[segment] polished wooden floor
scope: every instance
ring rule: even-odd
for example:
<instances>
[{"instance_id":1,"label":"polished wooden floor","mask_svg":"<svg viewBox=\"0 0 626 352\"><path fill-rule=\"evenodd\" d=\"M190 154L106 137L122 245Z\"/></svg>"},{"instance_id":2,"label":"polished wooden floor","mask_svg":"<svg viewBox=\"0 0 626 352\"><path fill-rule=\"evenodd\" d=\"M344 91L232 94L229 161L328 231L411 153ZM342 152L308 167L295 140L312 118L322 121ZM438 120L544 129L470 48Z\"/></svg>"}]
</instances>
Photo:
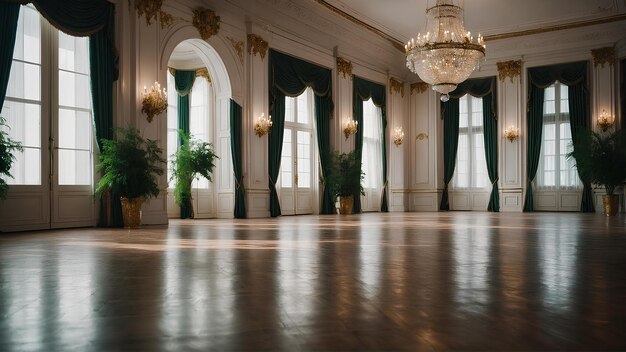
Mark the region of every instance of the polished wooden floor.
<instances>
[{"instance_id":1,"label":"polished wooden floor","mask_svg":"<svg viewBox=\"0 0 626 352\"><path fill-rule=\"evenodd\" d=\"M139 230L81 229L0 235L0 351L208 351L281 350L285 351L334 350L626 350L626 216L608 219L600 215L540 213L529 214L448 213L409 213L284 217L276 219L172 221L169 227L146 227Z\"/></svg>"}]
</instances>

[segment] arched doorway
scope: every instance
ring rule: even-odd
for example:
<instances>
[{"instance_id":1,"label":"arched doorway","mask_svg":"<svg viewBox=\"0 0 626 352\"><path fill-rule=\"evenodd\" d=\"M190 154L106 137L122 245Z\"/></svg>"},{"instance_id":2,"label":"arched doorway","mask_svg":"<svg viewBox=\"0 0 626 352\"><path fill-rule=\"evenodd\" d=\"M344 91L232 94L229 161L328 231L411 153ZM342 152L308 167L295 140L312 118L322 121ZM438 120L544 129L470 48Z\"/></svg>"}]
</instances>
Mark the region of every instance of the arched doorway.
<instances>
[{"instance_id":1,"label":"arched doorway","mask_svg":"<svg viewBox=\"0 0 626 352\"><path fill-rule=\"evenodd\" d=\"M189 131L192 137L212 143L219 158L215 163L212 183L202 179L194 181L192 193L196 218L229 218L233 217L234 201L234 184L230 143L229 110L229 101L232 95L231 83L224 63L215 49L201 39L188 39L178 43L170 55L167 63L168 101L170 106L168 110L167 127L168 182L172 157L178 145L178 94L174 88L174 73L178 70L197 72L189 96ZM168 185L168 218L180 218L180 209L174 200L171 181Z\"/></svg>"}]
</instances>

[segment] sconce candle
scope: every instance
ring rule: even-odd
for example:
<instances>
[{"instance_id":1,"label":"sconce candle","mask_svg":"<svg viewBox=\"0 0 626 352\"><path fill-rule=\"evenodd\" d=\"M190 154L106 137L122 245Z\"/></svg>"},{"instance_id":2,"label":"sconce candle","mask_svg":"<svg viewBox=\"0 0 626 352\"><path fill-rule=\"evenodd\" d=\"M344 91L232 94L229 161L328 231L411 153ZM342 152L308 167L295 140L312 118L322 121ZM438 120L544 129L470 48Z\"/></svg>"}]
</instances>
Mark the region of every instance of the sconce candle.
<instances>
[{"instance_id":1,"label":"sconce candle","mask_svg":"<svg viewBox=\"0 0 626 352\"><path fill-rule=\"evenodd\" d=\"M258 118L256 122L254 127L255 133L258 137L262 137L270 132L272 126L271 115L267 117L266 118L263 112Z\"/></svg>"},{"instance_id":2,"label":"sconce candle","mask_svg":"<svg viewBox=\"0 0 626 352\"><path fill-rule=\"evenodd\" d=\"M396 146L402 145L404 138L404 131L402 126L398 127L394 128L393 141Z\"/></svg>"},{"instance_id":3,"label":"sconce candle","mask_svg":"<svg viewBox=\"0 0 626 352\"><path fill-rule=\"evenodd\" d=\"M343 131L346 139L351 135L356 134L358 125L358 122L354 120L349 120L345 125Z\"/></svg>"},{"instance_id":4,"label":"sconce candle","mask_svg":"<svg viewBox=\"0 0 626 352\"><path fill-rule=\"evenodd\" d=\"M505 136L511 143L519 138L519 129L512 125L505 129L504 134Z\"/></svg>"},{"instance_id":5,"label":"sconce candle","mask_svg":"<svg viewBox=\"0 0 626 352\"><path fill-rule=\"evenodd\" d=\"M607 113L606 109L603 109L601 115L598 117L597 122L597 126L604 132L605 132L614 125L614 118L610 115Z\"/></svg>"},{"instance_id":6,"label":"sconce candle","mask_svg":"<svg viewBox=\"0 0 626 352\"><path fill-rule=\"evenodd\" d=\"M161 89L161 87L159 83L155 81L149 91L144 85L144 90L142 94L142 113L146 113L148 122L152 122L154 116L158 115L165 111L168 105L167 100L167 92L165 88Z\"/></svg>"}]
</instances>

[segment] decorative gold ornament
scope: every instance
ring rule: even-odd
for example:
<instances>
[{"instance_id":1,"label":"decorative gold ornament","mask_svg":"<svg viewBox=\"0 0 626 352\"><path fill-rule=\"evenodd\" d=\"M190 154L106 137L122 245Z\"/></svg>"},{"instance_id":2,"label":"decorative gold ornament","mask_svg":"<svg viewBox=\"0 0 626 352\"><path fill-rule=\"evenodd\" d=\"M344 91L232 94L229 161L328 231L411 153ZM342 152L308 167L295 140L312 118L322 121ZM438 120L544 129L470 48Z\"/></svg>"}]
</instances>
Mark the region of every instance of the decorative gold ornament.
<instances>
[{"instance_id":1,"label":"decorative gold ornament","mask_svg":"<svg viewBox=\"0 0 626 352\"><path fill-rule=\"evenodd\" d=\"M272 125L271 116L265 117L264 113L262 113L258 118L254 126L254 130L256 135L259 137L261 137L269 133L271 129Z\"/></svg>"},{"instance_id":2,"label":"decorative gold ornament","mask_svg":"<svg viewBox=\"0 0 626 352\"><path fill-rule=\"evenodd\" d=\"M605 132L610 128L612 127L614 123L614 118L605 110L607 109L603 109L601 114L600 115L597 119L597 126L604 132Z\"/></svg>"},{"instance_id":3,"label":"decorative gold ornament","mask_svg":"<svg viewBox=\"0 0 626 352\"><path fill-rule=\"evenodd\" d=\"M198 77L203 77L210 83L212 82L211 79L210 75L207 68L205 67L194 70L196 71L195 72L195 76Z\"/></svg>"},{"instance_id":4,"label":"decorative gold ornament","mask_svg":"<svg viewBox=\"0 0 626 352\"><path fill-rule=\"evenodd\" d=\"M238 57L239 57L241 63L243 64L244 59L243 54L244 42L242 41L237 41L234 39L230 37L226 37L230 42L236 52Z\"/></svg>"},{"instance_id":5,"label":"decorative gold ornament","mask_svg":"<svg viewBox=\"0 0 626 352\"><path fill-rule=\"evenodd\" d=\"M513 78L521 75L522 64L522 60L509 60L511 61L497 62L497 67L500 81L504 81L505 77L509 77L511 82L513 82Z\"/></svg>"},{"instance_id":6,"label":"decorative gold ornament","mask_svg":"<svg viewBox=\"0 0 626 352\"><path fill-rule=\"evenodd\" d=\"M401 93L401 97L404 97L404 82L403 82L392 77L392 78L389 79L389 93L392 94L395 92L397 93Z\"/></svg>"},{"instance_id":7,"label":"decorative gold ornament","mask_svg":"<svg viewBox=\"0 0 626 352\"><path fill-rule=\"evenodd\" d=\"M516 127L512 125L510 126L504 130L504 135L507 140L512 143L513 142L519 139L519 129Z\"/></svg>"},{"instance_id":8,"label":"decorative gold ornament","mask_svg":"<svg viewBox=\"0 0 626 352\"><path fill-rule=\"evenodd\" d=\"M606 63L612 66L615 62L616 58L616 54L615 47L603 47L605 48L594 49L590 50L593 58L594 66L596 68L599 63L603 69Z\"/></svg>"},{"instance_id":9,"label":"decorative gold ornament","mask_svg":"<svg viewBox=\"0 0 626 352\"><path fill-rule=\"evenodd\" d=\"M160 9L159 13L159 17L161 28L162 29L168 28L173 25L174 21L174 17L170 14Z\"/></svg>"},{"instance_id":10,"label":"decorative gold ornament","mask_svg":"<svg viewBox=\"0 0 626 352\"><path fill-rule=\"evenodd\" d=\"M198 31L200 35L203 40L208 40L212 36L218 34L220 27L220 16L217 16L215 12L212 10L200 7L193 10L193 15L192 24Z\"/></svg>"},{"instance_id":11,"label":"decorative gold ornament","mask_svg":"<svg viewBox=\"0 0 626 352\"><path fill-rule=\"evenodd\" d=\"M423 140L428 139L428 134L424 133L420 133L416 136L416 140L422 141Z\"/></svg>"},{"instance_id":12,"label":"decorative gold ornament","mask_svg":"<svg viewBox=\"0 0 626 352\"><path fill-rule=\"evenodd\" d=\"M417 91L418 95L427 91L429 87L429 84L425 82L415 82L417 83L412 83L410 86L410 91L412 95L413 93L413 91Z\"/></svg>"},{"instance_id":13,"label":"decorative gold ornament","mask_svg":"<svg viewBox=\"0 0 626 352\"><path fill-rule=\"evenodd\" d=\"M257 54L259 54L262 60L265 57L268 49L268 42L261 37L257 35L253 34L248 34L248 53L254 56Z\"/></svg>"},{"instance_id":14,"label":"decorative gold ornament","mask_svg":"<svg viewBox=\"0 0 626 352\"><path fill-rule=\"evenodd\" d=\"M161 10L163 0L135 0L135 9L137 13L138 18L145 14L146 24L151 26L153 18L155 21ZM132 1L128 0L129 7Z\"/></svg>"},{"instance_id":15,"label":"decorative gold ornament","mask_svg":"<svg viewBox=\"0 0 626 352\"><path fill-rule=\"evenodd\" d=\"M338 72L344 77L342 78L346 78L346 76L351 77L352 77L352 68L353 70L352 62L345 59L341 57L337 57L336 59L337 67Z\"/></svg>"},{"instance_id":16,"label":"decorative gold ornament","mask_svg":"<svg viewBox=\"0 0 626 352\"><path fill-rule=\"evenodd\" d=\"M344 125L343 131L346 139L348 139L350 135L355 135L358 129L358 122L355 120L348 120Z\"/></svg>"},{"instance_id":17,"label":"decorative gold ornament","mask_svg":"<svg viewBox=\"0 0 626 352\"><path fill-rule=\"evenodd\" d=\"M394 129L393 139L393 143L397 146L401 145L403 143L405 134L402 126L399 126Z\"/></svg>"},{"instance_id":18,"label":"decorative gold ornament","mask_svg":"<svg viewBox=\"0 0 626 352\"><path fill-rule=\"evenodd\" d=\"M139 228L141 224L141 208L144 201L143 197L132 198L120 197L123 219L124 227L129 228Z\"/></svg>"},{"instance_id":19,"label":"decorative gold ornament","mask_svg":"<svg viewBox=\"0 0 626 352\"><path fill-rule=\"evenodd\" d=\"M152 122L154 116L158 115L162 113L166 110L168 105L167 100L167 92L165 88L161 89L160 83L155 82L152 86L148 92L147 88L144 85L144 91L142 94L142 113L146 113L148 122Z\"/></svg>"}]
</instances>

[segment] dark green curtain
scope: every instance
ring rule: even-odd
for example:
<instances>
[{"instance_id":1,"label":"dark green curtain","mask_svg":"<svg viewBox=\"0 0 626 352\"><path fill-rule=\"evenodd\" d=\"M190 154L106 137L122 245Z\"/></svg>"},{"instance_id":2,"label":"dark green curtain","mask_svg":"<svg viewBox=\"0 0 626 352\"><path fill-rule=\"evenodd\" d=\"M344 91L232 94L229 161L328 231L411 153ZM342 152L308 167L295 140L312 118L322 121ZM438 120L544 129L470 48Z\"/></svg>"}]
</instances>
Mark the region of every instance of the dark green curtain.
<instances>
[{"instance_id":1,"label":"dark green curtain","mask_svg":"<svg viewBox=\"0 0 626 352\"><path fill-rule=\"evenodd\" d=\"M317 141L321 160L322 177L326 178L330 155L324 152L321 148L329 148L328 138L328 120L333 109L331 70L270 49L269 56L269 111L272 118L273 125L268 137L268 158L270 201L270 213L272 217L281 215L280 206L276 188L276 183L280 167L284 130L285 108L285 95L294 97L302 94L307 87L311 87L316 97L324 98L326 99L315 99L315 114L318 139L320 133L327 133L326 137ZM323 193L322 206L322 214L332 214L333 205L328 191L325 189Z\"/></svg>"},{"instance_id":2,"label":"dark green curtain","mask_svg":"<svg viewBox=\"0 0 626 352\"><path fill-rule=\"evenodd\" d=\"M459 84L455 90L450 93L450 101L441 104L442 115L444 120L444 187L440 206L440 210L449 210L449 184L454 174L458 146L459 126L459 99L467 94L483 99L483 117L485 152L488 172L492 187L488 211L499 212L499 197L497 183L499 179L497 170L498 166L497 149L498 132L497 127L497 100L496 81L495 77L477 79L470 79Z\"/></svg>"},{"instance_id":3,"label":"dark green curtain","mask_svg":"<svg viewBox=\"0 0 626 352\"><path fill-rule=\"evenodd\" d=\"M110 17L109 8L112 4L105 0L16 0L12 2L17 2L23 4L33 3L42 16L55 27L72 36L89 36L99 31L105 27L110 23Z\"/></svg>"},{"instance_id":4,"label":"dark green curtain","mask_svg":"<svg viewBox=\"0 0 626 352\"><path fill-rule=\"evenodd\" d=\"M0 110L1 112L5 98L9 80L16 37L17 26L19 15L20 5L6 2L0 2L0 47L4 48L0 52Z\"/></svg>"},{"instance_id":5,"label":"dark green curtain","mask_svg":"<svg viewBox=\"0 0 626 352\"><path fill-rule=\"evenodd\" d=\"M321 175L327 175L330 168L329 162L330 148L330 113L332 110L332 98L330 95L324 96L319 96L315 95L315 101L316 111L319 111L319 118L316 119L316 129L318 146L320 158ZM334 203L330 194L330 189L327 187L323 187L321 211L322 214L334 214Z\"/></svg>"},{"instance_id":6,"label":"dark green curtain","mask_svg":"<svg viewBox=\"0 0 626 352\"><path fill-rule=\"evenodd\" d=\"M622 122L622 129L626 129L626 116L626 59L622 59L620 67L619 92L621 103L622 108L621 112L622 112L621 118Z\"/></svg>"},{"instance_id":7,"label":"dark green curtain","mask_svg":"<svg viewBox=\"0 0 626 352\"><path fill-rule=\"evenodd\" d=\"M242 159L242 107L233 100L231 98L230 103L230 119L231 141L231 149L233 165L233 170L235 178L235 195L234 218L246 218L245 199L245 190L243 184Z\"/></svg>"},{"instance_id":8,"label":"dark green curtain","mask_svg":"<svg viewBox=\"0 0 626 352\"><path fill-rule=\"evenodd\" d=\"M459 100L451 97L449 101L441 103L441 109L444 122L444 188L440 205L440 210L449 210L449 196L448 187L454 173L456 158L458 145L459 127Z\"/></svg>"},{"instance_id":9,"label":"dark green curtain","mask_svg":"<svg viewBox=\"0 0 626 352\"><path fill-rule=\"evenodd\" d=\"M558 80L569 87L568 92L570 96L569 103L572 136L573 140L577 139L583 131L589 128L589 101L587 91L587 62L572 63L530 68L528 72L529 83L527 124L528 129L527 166L527 188L524 208L525 212L534 211L532 182L536 176L540 154L542 137L543 119L544 90ZM581 211L588 212L593 212L593 200L590 180L581 178L584 187L581 205Z\"/></svg>"},{"instance_id":10,"label":"dark green curtain","mask_svg":"<svg viewBox=\"0 0 626 352\"><path fill-rule=\"evenodd\" d=\"M387 190L388 184L387 180L386 155L386 128L387 124L386 117L386 89L384 85L378 84L356 76L353 76L353 118L358 122L358 126L363 126L363 102L371 98L374 105L381 108L382 124L382 134L381 138L382 146L382 174L383 188L381 206L381 212L388 212L387 197ZM362 127L357 129L355 137L355 149L358 159L362 161L363 139ZM358 213L362 212L360 194L358 193L354 195L353 213Z\"/></svg>"},{"instance_id":11,"label":"dark green curtain","mask_svg":"<svg viewBox=\"0 0 626 352\"><path fill-rule=\"evenodd\" d=\"M189 95L195 80L195 70L190 71L176 70L174 74L175 82L175 88L178 95L178 128L188 135L190 132L190 108ZM180 206L180 218L185 219L191 217L192 209L191 198L183 199L183 205ZM179 136L179 145L183 144L183 138Z\"/></svg>"}]
</instances>

